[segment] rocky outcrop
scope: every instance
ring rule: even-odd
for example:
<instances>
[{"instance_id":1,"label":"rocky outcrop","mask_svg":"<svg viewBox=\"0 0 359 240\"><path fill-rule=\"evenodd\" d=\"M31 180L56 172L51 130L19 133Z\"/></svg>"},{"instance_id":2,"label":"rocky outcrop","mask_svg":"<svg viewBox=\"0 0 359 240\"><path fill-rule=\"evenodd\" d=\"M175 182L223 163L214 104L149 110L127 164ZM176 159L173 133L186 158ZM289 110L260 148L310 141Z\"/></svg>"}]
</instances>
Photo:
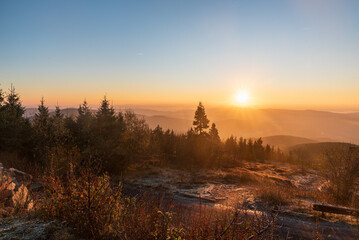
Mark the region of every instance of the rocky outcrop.
<instances>
[{"instance_id":1,"label":"rocky outcrop","mask_svg":"<svg viewBox=\"0 0 359 240\"><path fill-rule=\"evenodd\" d=\"M26 173L13 168L7 169L0 163L0 216L5 217L9 216L15 213L20 213L25 212L33 208L33 201L31 200L29 192L27 187L31 182L32 176Z\"/></svg>"}]
</instances>

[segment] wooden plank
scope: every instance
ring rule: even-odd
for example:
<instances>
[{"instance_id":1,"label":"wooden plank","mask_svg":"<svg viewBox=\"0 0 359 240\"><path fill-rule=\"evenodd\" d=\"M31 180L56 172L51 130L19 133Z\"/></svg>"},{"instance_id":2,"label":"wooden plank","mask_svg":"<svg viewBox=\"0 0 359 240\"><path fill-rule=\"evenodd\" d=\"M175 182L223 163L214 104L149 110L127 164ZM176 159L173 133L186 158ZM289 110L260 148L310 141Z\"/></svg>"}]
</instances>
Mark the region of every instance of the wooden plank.
<instances>
[{"instance_id":1,"label":"wooden plank","mask_svg":"<svg viewBox=\"0 0 359 240\"><path fill-rule=\"evenodd\" d=\"M354 216L359 215L359 210L350 208L334 206L333 205L315 204L313 204L313 210L330 213L346 215L352 215Z\"/></svg>"}]
</instances>

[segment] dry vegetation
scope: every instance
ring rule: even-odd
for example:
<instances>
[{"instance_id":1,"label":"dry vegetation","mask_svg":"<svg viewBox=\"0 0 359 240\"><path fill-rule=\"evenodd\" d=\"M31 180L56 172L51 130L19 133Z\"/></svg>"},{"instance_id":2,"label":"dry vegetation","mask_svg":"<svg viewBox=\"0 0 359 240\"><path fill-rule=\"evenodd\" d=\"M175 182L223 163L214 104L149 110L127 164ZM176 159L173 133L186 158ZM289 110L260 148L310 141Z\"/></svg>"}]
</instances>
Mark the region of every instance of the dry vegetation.
<instances>
[{"instance_id":1,"label":"dry vegetation","mask_svg":"<svg viewBox=\"0 0 359 240\"><path fill-rule=\"evenodd\" d=\"M72 176L65 180L52 177L46 178L45 195L39 199L37 208L39 213L44 217L62 219L84 237L94 239L104 238L119 239L236 239L249 239L266 238L271 235L276 219L276 215L272 214L270 210L256 214L249 214L244 207L238 208L214 209L201 204L197 206L185 206L173 203L168 199L159 197L153 194L143 194L134 198L125 197L121 191L121 186L114 186L107 175L99 176L88 171L81 173L77 176Z\"/></svg>"}]
</instances>

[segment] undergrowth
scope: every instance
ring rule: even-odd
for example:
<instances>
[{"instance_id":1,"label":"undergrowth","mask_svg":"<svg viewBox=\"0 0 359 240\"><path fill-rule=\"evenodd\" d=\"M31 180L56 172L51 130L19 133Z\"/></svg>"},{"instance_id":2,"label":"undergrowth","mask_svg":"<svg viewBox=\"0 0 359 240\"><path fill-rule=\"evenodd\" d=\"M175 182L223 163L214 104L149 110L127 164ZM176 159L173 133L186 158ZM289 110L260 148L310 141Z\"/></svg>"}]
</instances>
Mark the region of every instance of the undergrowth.
<instances>
[{"instance_id":1,"label":"undergrowth","mask_svg":"<svg viewBox=\"0 0 359 240\"><path fill-rule=\"evenodd\" d=\"M233 208L219 209L209 208L203 205L200 200L198 205L186 206L175 204L166 198L153 194L146 193L131 199L123 195L121 185L112 183L109 176L105 174L99 176L88 170L76 175L71 175L65 178L51 176L45 178L45 193L38 202L37 210L43 217L63 220L66 224L74 228L79 235L88 239L259 239L272 234L276 218L269 212L251 213L244 208L231 209Z\"/></svg>"}]
</instances>

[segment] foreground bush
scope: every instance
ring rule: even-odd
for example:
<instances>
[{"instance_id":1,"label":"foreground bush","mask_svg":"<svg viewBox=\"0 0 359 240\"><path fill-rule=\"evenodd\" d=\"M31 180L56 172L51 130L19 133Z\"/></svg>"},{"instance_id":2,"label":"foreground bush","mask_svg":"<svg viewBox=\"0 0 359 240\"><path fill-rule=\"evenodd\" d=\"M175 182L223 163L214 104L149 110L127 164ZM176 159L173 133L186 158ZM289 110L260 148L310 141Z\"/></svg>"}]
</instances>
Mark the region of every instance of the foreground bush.
<instances>
[{"instance_id":1,"label":"foreground bush","mask_svg":"<svg viewBox=\"0 0 359 240\"><path fill-rule=\"evenodd\" d=\"M175 235L178 231L169 225L173 216L168 213L164 213L160 212L154 208L145 206L144 201L137 203L134 199L122 197L121 185L115 186L111 184L109 176L105 174L101 176L96 175L90 171L84 171L76 177L72 176L64 180L58 177L46 177L44 182L46 191L44 196L40 201L39 210L42 215L49 218L55 218L63 220L84 237L93 239L106 238L143 239L153 236L153 239L166 239L168 234Z\"/></svg>"},{"instance_id":2,"label":"foreground bush","mask_svg":"<svg viewBox=\"0 0 359 240\"><path fill-rule=\"evenodd\" d=\"M97 176L89 171L84 171L77 177L72 176L64 180L57 177L46 177L44 182L46 191L40 206L40 210L46 217L57 218L64 220L70 225L80 232L82 235L93 238L111 233L111 223L117 219L123 203L120 186L111 187L108 175Z\"/></svg>"},{"instance_id":3,"label":"foreground bush","mask_svg":"<svg viewBox=\"0 0 359 240\"><path fill-rule=\"evenodd\" d=\"M83 237L90 239L209 239L254 239L265 236L271 232L267 229L273 229L275 218L271 218L264 213L254 214L243 210L237 210L230 208L217 209L205 207L201 204L194 206L181 206L154 194L144 194L135 198L128 198L122 195L121 186L112 184L108 175L97 176L90 171L85 171L76 176L71 176L65 179L57 177L47 177L45 183L45 193L38 206L38 210L44 217L64 220L68 226L72 227Z\"/></svg>"}]
</instances>

